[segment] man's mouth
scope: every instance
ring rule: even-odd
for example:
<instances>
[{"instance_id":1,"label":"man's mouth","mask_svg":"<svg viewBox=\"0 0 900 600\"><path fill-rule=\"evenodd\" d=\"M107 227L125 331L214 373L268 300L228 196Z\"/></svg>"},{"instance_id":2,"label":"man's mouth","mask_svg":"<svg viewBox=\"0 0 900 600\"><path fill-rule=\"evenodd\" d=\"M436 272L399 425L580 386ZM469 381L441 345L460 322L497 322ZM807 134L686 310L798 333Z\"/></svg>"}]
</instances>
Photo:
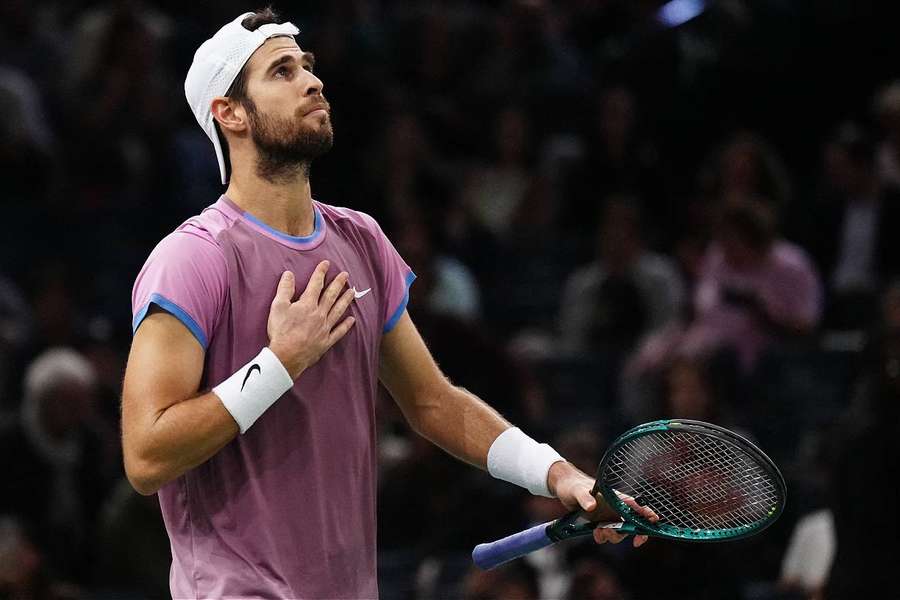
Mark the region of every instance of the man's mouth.
<instances>
[{"instance_id":1,"label":"man's mouth","mask_svg":"<svg viewBox=\"0 0 900 600\"><path fill-rule=\"evenodd\" d=\"M317 104L309 109L303 116L307 116L316 114L321 113L329 114L329 106L326 104Z\"/></svg>"}]
</instances>

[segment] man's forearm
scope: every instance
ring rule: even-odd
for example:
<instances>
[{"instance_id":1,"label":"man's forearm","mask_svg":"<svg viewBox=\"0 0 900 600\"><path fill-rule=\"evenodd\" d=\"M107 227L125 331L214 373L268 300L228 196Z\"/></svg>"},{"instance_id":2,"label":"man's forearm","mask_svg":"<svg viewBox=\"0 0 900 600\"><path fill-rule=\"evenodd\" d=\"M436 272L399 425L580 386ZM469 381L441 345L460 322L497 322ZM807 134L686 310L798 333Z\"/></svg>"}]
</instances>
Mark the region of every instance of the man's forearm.
<instances>
[{"instance_id":1,"label":"man's forearm","mask_svg":"<svg viewBox=\"0 0 900 600\"><path fill-rule=\"evenodd\" d=\"M129 479L135 488L142 494L152 494L165 484L206 461L215 454L238 434L238 426L217 395L210 392L199 396L173 404L158 414L147 418L152 420L143 431L134 447L138 450L130 457L126 453L125 466Z\"/></svg>"},{"instance_id":2,"label":"man's forearm","mask_svg":"<svg viewBox=\"0 0 900 600\"><path fill-rule=\"evenodd\" d=\"M418 432L457 458L487 471L488 451L494 452L494 465L491 471L492 476L514 483L541 495L555 496L559 481L565 478L579 477L585 480L589 478L559 456L551 447L540 446L520 431L504 442L505 449L491 450L500 435L513 427L493 409L474 395L464 389L447 385L446 391L431 402L424 403L428 408L419 415ZM557 462L548 455L555 455Z\"/></svg>"},{"instance_id":3,"label":"man's forearm","mask_svg":"<svg viewBox=\"0 0 900 600\"><path fill-rule=\"evenodd\" d=\"M459 459L482 469L486 469L488 450L498 435L512 426L500 414L476 396L463 388L452 386L448 384L437 397L426 403L411 422L420 434Z\"/></svg>"}]
</instances>

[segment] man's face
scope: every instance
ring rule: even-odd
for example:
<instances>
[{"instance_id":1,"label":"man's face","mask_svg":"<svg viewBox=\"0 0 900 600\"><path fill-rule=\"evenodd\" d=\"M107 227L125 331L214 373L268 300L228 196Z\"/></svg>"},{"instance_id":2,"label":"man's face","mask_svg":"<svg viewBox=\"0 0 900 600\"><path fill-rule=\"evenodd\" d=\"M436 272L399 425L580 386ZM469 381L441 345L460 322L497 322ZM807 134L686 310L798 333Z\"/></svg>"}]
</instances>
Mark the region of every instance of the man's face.
<instances>
[{"instance_id":1,"label":"man's face","mask_svg":"<svg viewBox=\"0 0 900 600\"><path fill-rule=\"evenodd\" d=\"M333 142L333 132L330 116L330 108L323 95L323 84L313 73L313 55L302 51L290 37L276 37L268 40L254 53L248 62L247 101L245 102L251 134L259 152L259 173L270 178L294 169L300 164L307 164L330 149Z\"/></svg>"}]
</instances>

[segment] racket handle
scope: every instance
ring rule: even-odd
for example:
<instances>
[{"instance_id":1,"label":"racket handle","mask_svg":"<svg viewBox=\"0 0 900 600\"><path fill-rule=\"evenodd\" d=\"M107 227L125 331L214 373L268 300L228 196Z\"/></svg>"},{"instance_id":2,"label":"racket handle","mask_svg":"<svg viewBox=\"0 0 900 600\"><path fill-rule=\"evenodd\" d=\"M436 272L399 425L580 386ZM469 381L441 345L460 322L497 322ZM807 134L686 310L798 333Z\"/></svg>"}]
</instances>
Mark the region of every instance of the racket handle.
<instances>
[{"instance_id":1,"label":"racket handle","mask_svg":"<svg viewBox=\"0 0 900 600\"><path fill-rule=\"evenodd\" d=\"M547 534L547 527L553 523L549 522L531 528L490 543L482 543L475 547L472 554L474 563L480 568L485 570L492 569L514 559L555 543Z\"/></svg>"}]
</instances>

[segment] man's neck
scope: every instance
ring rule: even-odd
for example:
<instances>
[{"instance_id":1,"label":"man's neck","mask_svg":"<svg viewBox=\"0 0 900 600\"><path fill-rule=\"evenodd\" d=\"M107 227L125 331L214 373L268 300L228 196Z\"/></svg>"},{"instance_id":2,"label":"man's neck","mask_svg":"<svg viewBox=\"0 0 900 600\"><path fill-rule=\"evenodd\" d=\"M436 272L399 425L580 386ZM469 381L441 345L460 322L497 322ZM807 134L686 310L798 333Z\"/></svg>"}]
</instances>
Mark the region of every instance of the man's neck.
<instances>
[{"instance_id":1,"label":"man's neck","mask_svg":"<svg viewBox=\"0 0 900 600\"><path fill-rule=\"evenodd\" d=\"M314 232L314 215L309 178L302 173L291 179L275 183L253 175L234 173L224 194L241 208L272 228L292 236L308 236Z\"/></svg>"}]
</instances>

